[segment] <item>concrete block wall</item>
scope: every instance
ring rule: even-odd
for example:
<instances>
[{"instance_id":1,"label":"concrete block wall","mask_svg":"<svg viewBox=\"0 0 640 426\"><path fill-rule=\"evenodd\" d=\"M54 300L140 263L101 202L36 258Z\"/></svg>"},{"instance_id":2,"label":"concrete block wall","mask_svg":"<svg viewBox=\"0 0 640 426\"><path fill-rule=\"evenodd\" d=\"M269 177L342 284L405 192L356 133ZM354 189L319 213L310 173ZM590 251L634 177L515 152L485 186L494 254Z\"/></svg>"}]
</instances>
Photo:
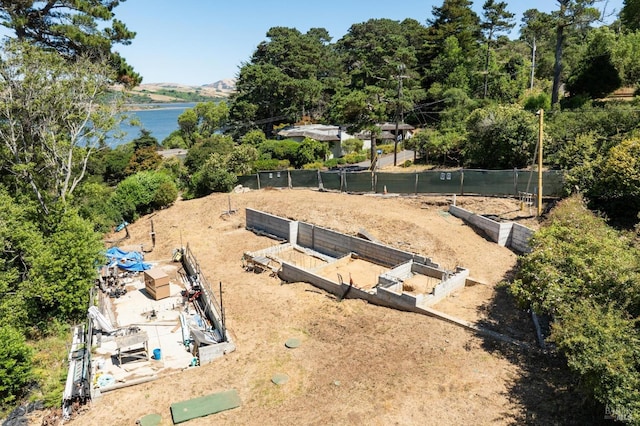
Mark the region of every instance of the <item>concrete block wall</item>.
<instances>
[{"instance_id":1,"label":"concrete block wall","mask_svg":"<svg viewBox=\"0 0 640 426\"><path fill-rule=\"evenodd\" d=\"M322 254L328 255L336 258L344 256L350 252L350 248L349 236L332 231L313 225L302 222L300 222L298 228L297 244L301 246L309 248Z\"/></svg>"},{"instance_id":2,"label":"concrete block wall","mask_svg":"<svg viewBox=\"0 0 640 426\"><path fill-rule=\"evenodd\" d=\"M397 287L401 289L401 282L412 277L414 273L438 279L443 281L446 271L440 268L422 264L412 260L394 268L390 271L379 276L378 285L398 292Z\"/></svg>"},{"instance_id":3,"label":"concrete block wall","mask_svg":"<svg viewBox=\"0 0 640 426\"><path fill-rule=\"evenodd\" d=\"M487 218L474 214L469 211L456 206L450 205L449 212L453 215L464 220L486 232L490 239L502 246L509 247L521 253L526 253L530 251L528 242L534 231L522 225L511 222L497 222Z\"/></svg>"},{"instance_id":4,"label":"concrete block wall","mask_svg":"<svg viewBox=\"0 0 640 426\"><path fill-rule=\"evenodd\" d=\"M422 301L424 306L431 306L437 303L454 291L463 288L469 275L469 269L458 267L453 275L440 283L433 288L432 294L426 296Z\"/></svg>"},{"instance_id":5,"label":"concrete block wall","mask_svg":"<svg viewBox=\"0 0 640 426\"><path fill-rule=\"evenodd\" d=\"M411 266L411 271L418 274L423 275L442 280L445 273L445 271L439 267L435 267L415 262L413 262Z\"/></svg>"},{"instance_id":6,"label":"concrete block wall","mask_svg":"<svg viewBox=\"0 0 640 426\"><path fill-rule=\"evenodd\" d=\"M381 288L379 287L376 294L377 298L385 302L391 306L398 307L404 309L410 308L414 308L422 304L425 295L414 295L407 293L403 292L401 293L389 288Z\"/></svg>"},{"instance_id":7,"label":"concrete block wall","mask_svg":"<svg viewBox=\"0 0 640 426\"><path fill-rule=\"evenodd\" d=\"M509 246L515 250L520 253L529 253L531 250L529 243L530 238L533 236L534 232L533 230L517 223L514 223L513 225L511 234L509 242Z\"/></svg>"},{"instance_id":8,"label":"concrete block wall","mask_svg":"<svg viewBox=\"0 0 640 426\"><path fill-rule=\"evenodd\" d=\"M198 348L198 356L200 365L204 365L212 362L228 353L232 352L236 349L234 344L230 342L225 342L221 343L211 345L203 346Z\"/></svg>"},{"instance_id":9,"label":"concrete block wall","mask_svg":"<svg viewBox=\"0 0 640 426\"><path fill-rule=\"evenodd\" d=\"M453 215L462 219L483 230L492 241L496 242L502 246L506 246L511 230L512 223L503 223L492 220L483 216L477 215L460 207L451 205L449 208L449 212Z\"/></svg>"},{"instance_id":10,"label":"concrete block wall","mask_svg":"<svg viewBox=\"0 0 640 426\"><path fill-rule=\"evenodd\" d=\"M392 270L385 274L392 278L402 280L410 278L412 276L412 272L414 263L411 259L411 261L401 264L393 268Z\"/></svg>"},{"instance_id":11,"label":"concrete block wall","mask_svg":"<svg viewBox=\"0 0 640 426\"><path fill-rule=\"evenodd\" d=\"M248 208L246 208L246 228L272 235L285 240L289 240L290 234L290 220Z\"/></svg>"},{"instance_id":12,"label":"concrete block wall","mask_svg":"<svg viewBox=\"0 0 640 426\"><path fill-rule=\"evenodd\" d=\"M394 288L400 285L401 284L397 277L394 276L387 273L378 276L378 281L377 285L380 287L390 288Z\"/></svg>"},{"instance_id":13,"label":"concrete block wall","mask_svg":"<svg viewBox=\"0 0 640 426\"><path fill-rule=\"evenodd\" d=\"M343 293L339 284L302 268L294 265L284 261L278 275L281 279L287 282L307 282L330 293L341 296Z\"/></svg>"},{"instance_id":14,"label":"concrete block wall","mask_svg":"<svg viewBox=\"0 0 640 426\"><path fill-rule=\"evenodd\" d=\"M400 250L381 244L356 237L343 234L324 228L302 222L298 225L298 236L297 241L298 245L309 248L320 253L334 257L341 257L351 252L369 261L385 266L392 267L406 262L410 260L438 267L431 259Z\"/></svg>"},{"instance_id":15,"label":"concrete block wall","mask_svg":"<svg viewBox=\"0 0 640 426\"><path fill-rule=\"evenodd\" d=\"M246 253L253 257L270 255L277 256L278 254L291 248L293 246L289 243L280 244L260 250L254 252Z\"/></svg>"},{"instance_id":16,"label":"concrete block wall","mask_svg":"<svg viewBox=\"0 0 640 426\"><path fill-rule=\"evenodd\" d=\"M354 287L350 287L347 283L342 285L291 264L285 262L279 273L279 277L286 282L306 282L335 295L340 298L345 297L349 299L361 299L376 305L407 311L416 312L423 312L417 305L423 303L423 296L413 296L409 294L399 294L395 292L382 289L378 287L374 292L370 292Z\"/></svg>"}]
</instances>

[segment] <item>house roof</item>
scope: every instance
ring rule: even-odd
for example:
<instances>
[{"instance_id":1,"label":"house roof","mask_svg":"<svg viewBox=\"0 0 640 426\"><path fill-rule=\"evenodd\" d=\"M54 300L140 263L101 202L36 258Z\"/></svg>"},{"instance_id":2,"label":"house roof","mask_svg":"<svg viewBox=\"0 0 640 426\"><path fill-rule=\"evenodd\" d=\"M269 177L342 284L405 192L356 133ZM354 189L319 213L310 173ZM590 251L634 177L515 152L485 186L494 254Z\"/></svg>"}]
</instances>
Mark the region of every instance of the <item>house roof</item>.
<instances>
[{"instance_id":1,"label":"house roof","mask_svg":"<svg viewBox=\"0 0 640 426\"><path fill-rule=\"evenodd\" d=\"M339 126L317 125L308 125L304 126L296 126L283 129L278 132L278 135L287 138L300 137L304 138L307 137L319 141L327 142L334 141L340 141L341 139L339 134L340 130Z\"/></svg>"},{"instance_id":2,"label":"house roof","mask_svg":"<svg viewBox=\"0 0 640 426\"><path fill-rule=\"evenodd\" d=\"M380 129L384 131L395 131L396 127L396 123L384 123L379 125ZM404 123L398 123L398 130L414 130L415 128L414 126Z\"/></svg>"},{"instance_id":3,"label":"house roof","mask_svg":"<svg viewBox=\"0 0 640 426\"><path fill-rule=\"evenodd\" d=\"M383 131L378 137L379 139L384 140L391 140L395 139L395 138L394 134L388 131Z\"/></svg>"}]
</instances>

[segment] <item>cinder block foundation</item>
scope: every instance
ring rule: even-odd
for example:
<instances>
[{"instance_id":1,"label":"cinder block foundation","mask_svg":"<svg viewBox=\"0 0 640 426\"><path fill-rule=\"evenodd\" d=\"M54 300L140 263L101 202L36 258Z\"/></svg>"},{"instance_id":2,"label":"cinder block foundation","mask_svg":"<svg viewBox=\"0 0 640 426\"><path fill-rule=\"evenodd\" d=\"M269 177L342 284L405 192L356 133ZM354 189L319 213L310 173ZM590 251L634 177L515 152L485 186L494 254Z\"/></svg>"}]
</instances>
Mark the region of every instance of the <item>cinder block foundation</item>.
<instances>
[{"instance_id":1,"label":"cinder block foundation","mask_svg":"<svg viewBox=\"0 0 640 426\"><path fill-rule=\"evenodd\" d=\"M454 271L445 270L429 258L354 236L344 234L308 223L293 221L255 210L247 209L247 229L279 238L287 238L286 244L251 253L245 253L246 257L262 258L267 257L276 258L281 265L277 273L284 282L306 282L342 298L360 298L374 304L403 310L431 314L424 309L436 303L454 291L463 288L470 271L459 267ZM322 268L348 256L352 256L392 270L377 276L377 284L371 289L360 288L346 279L332 279L322 275ZM417 275L422 275L438 281L428 294L403 291L403 282ZM327 264L308 268L285 259L284 252L293 248L324 261Z\"/></svg>"}]
</instances>

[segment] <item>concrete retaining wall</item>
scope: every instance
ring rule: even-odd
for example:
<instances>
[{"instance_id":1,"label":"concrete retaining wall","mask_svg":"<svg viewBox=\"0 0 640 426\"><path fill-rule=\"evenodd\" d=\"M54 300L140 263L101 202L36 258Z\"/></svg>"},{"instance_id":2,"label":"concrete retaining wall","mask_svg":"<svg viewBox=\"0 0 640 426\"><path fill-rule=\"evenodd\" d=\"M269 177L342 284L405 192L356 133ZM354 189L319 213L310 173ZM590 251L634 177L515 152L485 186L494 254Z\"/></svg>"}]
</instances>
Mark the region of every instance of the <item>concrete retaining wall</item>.
<instances>
[{"instance_id":1,"label":"concrete retaining wall","mask_svg":"<svg viewBox=\"0 0 640 426\"><path fill-rule=\"evenodd\" d=\"M414 262L411 266L411 272L442 280L445 272L443 269L435 267Z\"/></svg>"},{"instance_id":2,"label":"concrete retaining wall","mask_svg":"<svg viewBox=\"0 0 640 426\"><path fill-rule=\"evenodd\" d=\"M302 268L296 266L284 261L278 275L283 281L290 282L307 282L332 294L340 296L344 293L341 290L340 285L330 280L320 276Z\"/></svg>"},{"instance_id":3,"label":"concrete retaining wall","mask_svg":"<svg viewBox=\"0 0 640 426\"><path fill-rule=\"evenodd\" d=\"M309 248L320 253L337 258L352 253L369 261L385 266L392 267L406 262L411 260L438 268L438 265L431 261L431 259L424 257L360 238L343 234L324 228L302 222L300 222L298 228L298 236L297 241L298 245Z\"/></svg>"},{"instance_id":4,"label":"concrete retaining wall","mask_svg":"<svg viewBox=\"0 0 640 426\"><path fill-rule=\"evenodd\" d=\"M462 288L465 286L466 280L469 275L469 270L467 269L458 267L455 274L454 274L434 287L432 293L424 298L424 306L431 306L437 303L454 291Z\"/></svg>"},{"instance_id":5,"label":"concrete retaining wall","mask_svg":"<svg viewBox=\"0 0 640 426\"><path fill-rule=\"evenodd\" d=\"M290 220L286 219L266 213L247 208L246 211L246 228L255 231L273 236L283 240L289 240L290 232Z\"/></svg>"},{"instance_id":6,"label":"concrete retaining wall","mask_svg":"<svg viewBox=\"0 0 640 426\"><path fill-rule=\"evenodd\" d=\"M522 225L511 222L498 222L493 220L473 213L457 206L451 205L448 210L452 215L457 217L484 231L489 238L500 245L508 247L520 253L526 253L530 251L528 243L534 231Z\"/></svg>"},{"instance_id":7,"label":"concrete retaining wall","mask_svg":"<svg viewBox=\"0 0 640 426\"><path fill-rule=\"evenodd\" d=\"M378 285L396 291L394 287L401 282L412 277L415 274L423 275L441 280L445 278L446 271L440 268L421 264L412 260L394 268L390 271L379 276Z\"/></svg>"},{"instance_id":8,"label":"concrete retaining wall","mask_svg":"<svg viewBox=\"0 0 640 426\"><path fill-rule=\"evenodd\" d=\"M273 246L257 251L249 253L245 253L251 256L276 256L280 253L287 250L291 249L292 245L288 243L284 243L277 245Z\"/></svg>"},{"instance_id":9,"label":"concrete retaining wall","mask_svg":"<svg viewBox=\"0 0 640 426\"><path fill-rule=\"evenodd\" d=\"M198 347L198 357L200 365L204 365L212 362L228 353L232 352L236 349L234 344L230 342L224 342L219 344L207 345Z\"/></svg>"},{"instance_id":10,"label":"concrete retaining wall","mask_svg":"<svg viewBox=\"0 0 640 426\"><path fill-rule=\"evenodd\" d=\"M475 214L469 211L456 206L451 205L449 208L449 212L453 215L462 219L484 231L491 240L502 246L506 245L511 231L512 223L503 223L495 221L486 217Z\"/></svg>"},{"instance_id":11,"label":"concrete retaining wall","mask_svg":"<svg viewBox=\"0 0 640 426\"><path fill-rule=\"evenodd\" d=\"M339 298L356 299L361 299L376 305L407 311L416 312L421 312L422 310L416 306L416 298L408 294L400 295L387 290L385 294L378 291L371 293L356 287L351 287L347 284L339 284L297 266L284 262L278 276L284 281L289 282L306 282L335 295ZM380 296L383 294L390 296L388 297Z\"/></svg>"},{"instance_id":12,"label":"concrete retaining wall","mask_svg":"<svg viewBox=\"0 0 640 426\"><path fill-rule=\"evenodd\" d=\"M414 295L404 292L400 293L391 288L386 288L378 287L376 294L377 298L394 307L404 310L412 310L423 303L424 295L420 294Z\"/></svg>"},{"instance_id":13,"label":"concrete retaining wall","mask_svg":"<svg viewBox=\"0 0 640 426\"><path fill-rule=\"evenodd\" d=\"M512 229L509 242L509 246L515 250L521 253L528 253L532 250L529 244L530 239L534 233L533 230L517 223L514 223Z\"/></svg>"},{"instance_id":14,"label":"concrete retaining wall","mask_svg":"<svg viewBox=\"0 0 640 426\"><path fill-rule=\"evenodd\" d=\"M412 260L403 264L397 266L390 271L384 274L383 275L391 279L399 280L403 280L407 279L411 277L414 263Z\"/></svg>"}]
</instances>

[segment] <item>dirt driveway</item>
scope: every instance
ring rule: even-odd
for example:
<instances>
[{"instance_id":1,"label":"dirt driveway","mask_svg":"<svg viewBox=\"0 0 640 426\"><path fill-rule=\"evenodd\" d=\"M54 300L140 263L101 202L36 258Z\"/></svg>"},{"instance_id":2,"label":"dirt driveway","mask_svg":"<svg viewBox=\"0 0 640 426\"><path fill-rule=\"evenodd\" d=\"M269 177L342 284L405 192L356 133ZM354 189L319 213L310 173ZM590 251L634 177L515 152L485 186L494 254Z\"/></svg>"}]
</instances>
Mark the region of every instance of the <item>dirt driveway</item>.
<instances>
[{"instance_id":1,"label":"dirt driveway","mask_svg":"<svg viewBox=\"0 0 640 426\"><path fill-rule=\"evenodd\" d=\"M242 401L242 407L187 423L191 425L229 424L240 425L328 424L413 425L554 424L581 420L570 412L575 402L568 387L555 387L550 384L556 368L545 357L490 340L434 318L370 305L360 300L339 300L305 283L282 284L277 278L242 270L242 253L266 248L278 243L244 230L246 207L352 234L363 228L386 244L427 256L448 269L458 265L468 268L472 277L484 284L468 287L434 307L533 344L534 336L527 313L517 309L497 284L509 276L518 258L513 252L490 242L447 212L448 197L405 197L352 195L304 190L264 190L238 194L215 194L201 199L177 202L174 206L137 221L129 228L132 238L125 243L130 248L150 245L150 224L153 219L158 244L145 258L150 261L170 262L172 250L188 243L211 283L222 282L227 324L238 350L211 364L179 371L156 381L110 392L73 420L72 425L130 425L148 413L161 413L164 425L172 425L169 404L215 392L237 389ZM506 218L519 217L535 227L538 223L520 210L516 199L458 197L457 204L470 210ZM270 379L279 372L290 377L285 385L274 385ZM293 337L301 339L301 347L287 349L283 343ZM228 215L229 203L236 213Z\"/></svg>"}]
</instances>

